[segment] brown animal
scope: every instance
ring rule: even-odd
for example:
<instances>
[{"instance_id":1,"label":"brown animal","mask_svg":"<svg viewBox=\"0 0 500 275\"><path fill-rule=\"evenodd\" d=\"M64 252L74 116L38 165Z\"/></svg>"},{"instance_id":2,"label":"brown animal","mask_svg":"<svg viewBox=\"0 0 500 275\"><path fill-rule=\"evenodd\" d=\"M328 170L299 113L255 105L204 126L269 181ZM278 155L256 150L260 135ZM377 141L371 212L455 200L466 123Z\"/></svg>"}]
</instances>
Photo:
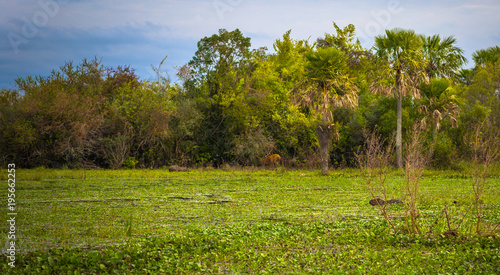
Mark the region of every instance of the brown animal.
<instances>
[{"instance_id":1,"label":"brown animal","mask_svg":"<svg viewBox=\"0 0 500 275\"><path fill-rule=\"evenodd\" d=\"M384 199L377 198L375 199L373 199L369 201L369 204L373 206L380 205L382 205L386 204L386 201L382 200Z\"/></svg>"},{"instance_id":2,"label":"brown animal","mask_svg":"<svg viewBox=\"0 0 500 275\"><path fill-rule=\"evenodd\" d=\"M272 165L274 167L275 165L279 165L281 158L278 154L274 154L262 159L261 162L262 165Z\"/></svg>"},{"instance_id":3,"label":"brown animal","mask_svg":"<svg viewBox=\"0 0 500 275\"><path fill-rule=\"evenodd\" d=\"M389 201L384 201L383 199L377 198L369 201L369 204L373 206L379 205L392 204L403 204L403 202L399 200L395 199L387 200Z\"/></svg>"},{"instance_id":4,"label":"brown animal","mask_svg":"<svg viewBox=\"0 0 500 275\"><path fill-rule=\"evenodd\" d=\"M170 172L187 172L191 170L185 167L182 167L175 165L172 166L170 166L169 169Z\"/></svg>"}]
</instances>

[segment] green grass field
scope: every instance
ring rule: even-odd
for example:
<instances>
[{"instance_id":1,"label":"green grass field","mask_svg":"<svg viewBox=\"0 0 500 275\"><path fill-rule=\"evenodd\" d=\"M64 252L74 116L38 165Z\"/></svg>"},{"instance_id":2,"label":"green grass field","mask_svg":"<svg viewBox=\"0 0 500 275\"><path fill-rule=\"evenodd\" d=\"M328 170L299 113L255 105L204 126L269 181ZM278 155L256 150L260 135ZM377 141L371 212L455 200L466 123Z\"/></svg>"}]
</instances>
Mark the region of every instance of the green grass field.
<instances>
[{"instance_id":1,"label":"green grass field","mask_svg":"<svg viewBox=\"0 0 500 275\"><path fill-rule=\"evenodd\" d=\"M185 173L173 173L163 170L52 170L39 168L31 170L16 169L16 243L15 268L8 265L9 259L5 254L8 247L7 183L4 191L1 214L5 222L1 223L2 258L0 274L145 274L252 274L256 273L283 274L297 273L322 274L368 273L373 274L498 274L500 267L500 228L495 228L500 222L500 172L489 177L483 200L484 221L492 226L488 236L479 236L474 232L475 221L472 210L472 180L467 174L454 171L426 171L420 185L419 197L420 223L423 234L416 236L407 233L404 219L405 207L401 205L389 205L389 213L398 230L392 233L377 207L367 204L371 197L360 170L336 170L323 177L319 171L242 169L238 170L196 170ZM402 189L405 177L394 169L388 177L388 196L404 200ZM449 206L449 223L457 234L443 234L449 229L443 210L445 205ZM7 172L4 168L0 177L3 182L7 182Z\"/></svg>"}]
</instances>

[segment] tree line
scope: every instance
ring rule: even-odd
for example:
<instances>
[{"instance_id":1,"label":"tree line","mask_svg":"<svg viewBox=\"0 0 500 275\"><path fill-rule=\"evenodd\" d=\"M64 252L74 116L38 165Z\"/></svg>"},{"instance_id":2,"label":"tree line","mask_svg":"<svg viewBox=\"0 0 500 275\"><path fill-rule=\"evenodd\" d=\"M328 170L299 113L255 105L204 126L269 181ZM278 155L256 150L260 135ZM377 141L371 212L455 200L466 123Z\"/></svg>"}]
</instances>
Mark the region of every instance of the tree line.
<instances>
[{"instance_id":1,"label":"tree line","mask_svg":"<svg viewBox=\"0 0 500 275\"><path fill-rule=\"evenodd\" d=\"M157 75L154 80L141 80L130 67L105 68L99 59L84 60L78 65L68 62L47 76L31 76L16 79L16 89L1 89L0 94L0 163L14 162L21 167L118 168L123 167L160 167L174 164L186 166L258 165L261 158L274 153L281 155L283 164L289 167L322 167L323 173L330 167L356 166L355 157L365 142L364 132L378 132L386 141L395 140L394 165L401 166L404 146L409 136L408 131L416 121L425 127L424 141L432 150L432 166L440 168L456 168L459 160L468 161L471 154L464 136L479 125L488 125L488 129L500 129L500 46L474 51L472 69L464 69L467 60L454 37L428 36L416 34L413 30L394 29L376 37L372 49L363 48L355 35L355 28L352 24L342 28L333 22L334 30L313 42L292 38L289 30L273 44L273 52L269 53L266 48L252 49L250 40L237 29L230 31L221 28L216 34L201 39L192 59L177 70L178 82L172 82L161 68L165 59L154 69Z\"/></svg>"}]
</instances>

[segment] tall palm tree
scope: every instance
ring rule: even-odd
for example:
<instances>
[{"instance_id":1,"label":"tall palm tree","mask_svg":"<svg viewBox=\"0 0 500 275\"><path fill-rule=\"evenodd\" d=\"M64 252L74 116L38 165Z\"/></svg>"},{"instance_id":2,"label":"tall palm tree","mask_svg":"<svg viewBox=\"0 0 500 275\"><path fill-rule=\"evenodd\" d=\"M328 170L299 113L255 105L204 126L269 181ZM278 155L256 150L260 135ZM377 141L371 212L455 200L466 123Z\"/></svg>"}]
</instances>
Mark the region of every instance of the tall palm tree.
<instances>
[{"instance_id":1,"label":"tall palm tree","mask_svg":"<svg viewBox=\"0 0 500 275\"><path fill-rule=\"evenodd\" d=\"M441 38L438 34L433 36L423 37L424 42L423 46L423 50L427 65L425 69L428 78L439 77L447 78L448 77L454 77L458 71L467 61L464 55L464 51L456 45L456 39L452 36Z\"/></svg>"},{"instance_id":2,"label":"tall palm tree","mask_svg":"<svg viewBox=\"0 0 500 275\"><path fill-rule=\"evenodd\" d=\"M418 95L417 84L425 77L424 70L424 56L422 50L423 41L422 36L416 34L413 30L394 29L392 30L386 30L386 34L375 37L375 50L378 57L387 61L393 69L391 75L394 79L394 85L391 89L395 94L397 98L397 118L396 147L397 163L399 167L403 167L402 150L402 97L411 91L414 95Z\"/></svg>"},{"instance_id":3,"label":"tall palm tree","mask_svg":"<svg viewBox=\"0 0 500 275\"><path fill-rule=\"evenodd\" d=\"M301 97L301 101L311 108L314 112L318 120L317 131L320 150L322 173L326 175L328 168L329 150L329 146L333 137L338 136L338 132L335 126L333 117L332 108L339 107L353 107L357 105L357 88L353 85L348 73L349 68L347 64L347 56L339 49L329 47L327 48L319 48L310 51L305 55L307 60L306 69L306 77L310 80L308 85Z\"/></svg>"}]
</instances>

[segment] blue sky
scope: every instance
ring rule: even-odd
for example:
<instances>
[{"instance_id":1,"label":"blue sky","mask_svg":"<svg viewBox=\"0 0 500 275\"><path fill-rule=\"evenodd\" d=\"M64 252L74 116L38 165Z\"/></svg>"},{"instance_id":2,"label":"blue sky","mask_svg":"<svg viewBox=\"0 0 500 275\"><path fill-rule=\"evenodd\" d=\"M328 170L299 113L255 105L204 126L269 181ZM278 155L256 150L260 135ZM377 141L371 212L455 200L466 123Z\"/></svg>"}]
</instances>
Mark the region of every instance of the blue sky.
<instances>
[{"instance_id":1,"label":"blue sky","mask_svg":"<svg viewBox=\"0 0 500 275\"><path fill-rule=\"evenodd\" d=\"M395 0L330 1L324 0L277 0L161 0L132 1L128 0L1 0L0 17L0 88L14 88L14 78L30 75L47 75L69 60L79 64L83 58L91 59L97 56L107 66L130 65L142 79L153 79L151 64L156 66L168 55L164 67L174 81L176 69L189 61L196 51L196 44L201 38L217 33L221 27L231 31L238 28L251 39L253 48L266 47L271 51L273 42L291 28L294 39L308 39L312 42L326 33L333 33L332 20L342 27L354 23L358 36L365 47L370 48L376 35L383 34L384 30L396 27L412 29L419 33L427 35L455 36L460 47L465 50L469 62L468 67L473 66L470 56L475 51L500 44L500 0L461 1Z\"/></svg>"}]
</instances>

